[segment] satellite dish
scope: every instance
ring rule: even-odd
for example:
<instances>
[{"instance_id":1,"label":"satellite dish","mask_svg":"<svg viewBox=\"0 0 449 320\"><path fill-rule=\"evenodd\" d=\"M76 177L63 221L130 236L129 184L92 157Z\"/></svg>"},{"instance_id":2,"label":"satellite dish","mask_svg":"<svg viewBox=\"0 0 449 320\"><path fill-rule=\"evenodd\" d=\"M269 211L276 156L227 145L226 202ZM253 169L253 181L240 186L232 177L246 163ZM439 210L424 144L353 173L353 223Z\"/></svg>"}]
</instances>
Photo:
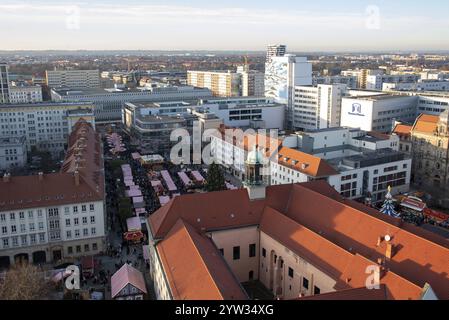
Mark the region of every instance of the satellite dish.
<instances>
[{"instance_id":1,"label":"satellite dish","mask_svg":"<svg viewBox=\"0 0 449 320\"><path fill-rule=\"evenodd\" d=\"M392 238L388 235L387 235L384 237L385 241L389 242L391 239Z\"/></svg>"}]
</instances>

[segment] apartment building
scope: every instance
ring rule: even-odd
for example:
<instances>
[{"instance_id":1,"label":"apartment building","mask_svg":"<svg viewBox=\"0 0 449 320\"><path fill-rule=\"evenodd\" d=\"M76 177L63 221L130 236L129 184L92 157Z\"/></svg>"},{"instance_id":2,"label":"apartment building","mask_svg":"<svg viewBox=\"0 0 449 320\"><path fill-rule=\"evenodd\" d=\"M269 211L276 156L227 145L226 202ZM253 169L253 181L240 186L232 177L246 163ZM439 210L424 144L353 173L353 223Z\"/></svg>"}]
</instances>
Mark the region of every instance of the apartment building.
<instances>
[{"instance_id":1,"label":"apartment building","mask_svg":"<svg viewBox=\"0 0 449 320\"><path fill-rule=\"evenodd\" d=\"M209 89L212 92L213 96L222 97L237 97L242 95L241 86L241 74L229 71L225 72L223 71L187 71L187 82L189 86Z\"/></svg>"},{"instance_id":2,"label":"apartment building","mask_svg":"<svg viewBox=\"0 0 449 320\"><path fill-rule=\"evenodd\" d=\"M270 45L267 47L267 51L266 62L269 63L273 57L283 57L286 53L287 46L285 45L280 44L276 44L274 45Z\"/></svg>"},{"instance_id":3,"label":"apartment building","mask_svg":"<svg viewBox=\"0 0 449 320\"><path fill-rule=\"evenodd\" d=\"M249 70L249 66L247 65L237 67L237 73L241 75L241 92L243 97L263 97L265 89L264 82L264 74L265 73L253 70Z\"/></svg>"},{"instance_id":4,"label":"apartment building","mask_svg":"<svg viewBox=\"0 0 449 320\"><path fill-rule=\"evenodd\" d=\"M28 176L12 176L6 173L0 182L0 224L1 230L0 239L0 263L4 268L21 261L26 261L35 263L58 262L64 259L96 254L103 251L105 247L105 213L104 200L105 196L101 139L95 132L91 124L81 120L76 125L68 139L68 150L61 171L57 173Z\"/></svg>"},{"instance_id":5,"label":"apartment building","mask_svg":"<svg viewBox=\"0 0 449 320\"><path fill-rule=\"evenodd\" d=\"M50 151L55 156L59 156L67 143L67 139L72 130L69 124L69 117L72 121L86 116L91 119L91 111L94 107L89 103L35 103L31 104L6 104L0 106L0 136L5 137L26 137L26 143L27 151L31 151L32 147L36 147L37 149ZM78 111L78 115L70 114L71 111Z\"/></svg>"},{"instance_id":6,"label":"apartment building","mask_svg":"<svg viewBox=\"0 0 449 320\"><path fill-rule=\"evenodd\" d=\"M92 88L100 88L100 74L99 70L56 70L50 71L46 70L46 85L51 88L64 88L69 89Z\"/></svg>"},{"instance_id":7,"label":"apartment building","mask_svg":"<svg viewBox=\"0 0 449 320\"><path fill-rule=\"evenodd\" d=\"M26 139L23 135L22 137L4 137L0 138L0 170L10 170L10 169L23 167L27 162L27 154Z\"/></svg>"},{"instance_id":8,"label":"apartment building","mask_svg":"<svg viewBox=\"0 0 449 320\"><path fill-rule=\"evenodd\" d=\"M366 77L366 85L365 89L370 90L379 90L379 91L383 89L383 83L393 83L397 84L406 83L416 83L420 79L420 75L412 74L399 74L395 75L377 74L373 75L371 74Z\"/></svg>"}]
</instances>

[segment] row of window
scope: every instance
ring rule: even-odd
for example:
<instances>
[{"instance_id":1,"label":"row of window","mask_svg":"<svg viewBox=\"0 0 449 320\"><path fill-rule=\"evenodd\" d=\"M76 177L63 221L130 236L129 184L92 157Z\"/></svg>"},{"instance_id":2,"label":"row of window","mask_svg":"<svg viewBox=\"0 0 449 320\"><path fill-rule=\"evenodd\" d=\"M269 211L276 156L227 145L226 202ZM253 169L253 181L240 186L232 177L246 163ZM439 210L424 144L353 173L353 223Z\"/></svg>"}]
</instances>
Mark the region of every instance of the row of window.
<instances>
[{"instance_id":1,"label":"row of window","mask_svg":"<svg viewBox=\"0 0 449 320\"><path fill-rule=\"evenodd\" d=\"M75 231L74 229L74 236L75 238L79 238L81 236L80 229L76 229ZM72 237L72 232L71 230L67 230L66 233L66 237L67 239L71 239ZM83 231L83 235L84 237L89 236L89 231L88 228L84 228ZM90 235L96 235L96 228L94 227L91 228L91 233Z\"/></svg>"},{"instance_id":2,"label":"row of window","mask_svg":"<svg viewBox=\"0 0 449 320\"><path fill-rule=\"evenodd\" d=\"M240 259L241 249L240 251L240 246L237 246L233 247L233 260L238 260ZM255 257L256 255L256 244L250 244L248 249L249 255L249 257ZM223 248L219 249L219 250L222 256L224 256L225 253Z\"/></svg>"},{"instance_id":3,"label":"row of window","mask_svg":"<svg viewBox=\"0 0 449 320\"><path fill-rule=\"evenodd\" d=\"M75 248L75 252L77 253L81 253L82 252L81 248L82 249L81 245L78 245L74 247L71 246L67 247L67 254L70 255L74 253L73 249ZM92 243L92 246L91 248L89 244L85 244L84 247L84 252L89 252L92 247L92 252L98 250L98 246L97 243Z\"/></svg>"},{"instance_id":4,"label":"row of window","mask_svg":"<svg viewBox=\"0 0 449 320\"><path fill-rule=\"evenodd\" d=\"M25 233L27 232L26 225L27 224L20 224L20 231L21 233ZM34 232L36 228L35 227L35 223L29 223L29 232ZM11 225L10 227L12 235L13 234L17 233L17 227L16 225ZM4 235L8 234L8 230L7 226L3 226L1 227L2 231L2 235ZM38 222L38 230L40 231L44 230L44 223L42 222Z\"/></svg>"},{"instance_id":5,"label":"row of window","mask_svg":"<svg viewBox=\"0 0 449 320\"><path fill-rule=\"evenodd\" d=\"M24 235L20 236L20 242L22 246L25 246L29 244L32 245L39 243L45 243L46 240L45 233L38 233L40 234L36 234ZM10 247L10 246L14 247L18 247L19 245L19 236L14 236L10 238L2 238L3 249L11 248ZM29 240L28 242L28 238L29 236Z\"/></svg>"}]
</instances>

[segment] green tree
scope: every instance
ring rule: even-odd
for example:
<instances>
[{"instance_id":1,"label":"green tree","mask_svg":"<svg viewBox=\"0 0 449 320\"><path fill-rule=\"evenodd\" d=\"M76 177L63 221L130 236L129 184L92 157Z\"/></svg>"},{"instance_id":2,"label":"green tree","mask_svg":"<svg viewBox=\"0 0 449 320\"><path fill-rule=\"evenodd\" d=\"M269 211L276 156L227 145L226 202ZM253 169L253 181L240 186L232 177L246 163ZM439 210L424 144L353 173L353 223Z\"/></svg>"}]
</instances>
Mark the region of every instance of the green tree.
<instances>
[{"instance_id":1,"label":"green tree","mask_svg":"<svg viewBox=\"0 0 449 320\"><path fill-rule=\"evenodd\" d=\"M224 175L219 165L215 163L212 163L209 168L208 172L208 176L205 187L206 191L210 192L226 190L226 187Z\"/></svg>"}]
</instances>

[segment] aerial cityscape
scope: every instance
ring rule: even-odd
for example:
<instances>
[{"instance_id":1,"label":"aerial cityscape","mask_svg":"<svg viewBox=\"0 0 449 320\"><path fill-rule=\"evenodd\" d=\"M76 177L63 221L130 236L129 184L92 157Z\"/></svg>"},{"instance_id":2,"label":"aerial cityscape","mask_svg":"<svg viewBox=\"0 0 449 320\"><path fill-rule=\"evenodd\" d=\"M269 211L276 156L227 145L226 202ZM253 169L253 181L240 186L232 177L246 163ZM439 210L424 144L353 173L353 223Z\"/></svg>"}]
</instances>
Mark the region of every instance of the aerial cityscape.
<instances>
[{"instance_id":1,"label":"aerial cityscape","mask_svg":"<svg viewBox=\"0 0 449 320\"><path fill-rule=\"evenodd\" d=\"M425 5L414 1L373 4L351 1L337 8L333 1L299 4L281 0L277 5L255 1L222 3L163 1L120 2L112 0L73 3L44 1L1 1L0 20L7 22L20 18L24 25L6 32L0 46L0 300L213 300L261 302L250 314L274 314L269 307L286 300L300 304L312 300L449 300L449 38L448 5L430 1ZM176 315L212 316L215 311L204 304L204 308L176 310ZM407 3L409 7L395 17L397 7ZM240 311L227 308L224 314Z\"/></svg>"}]
</instances>

